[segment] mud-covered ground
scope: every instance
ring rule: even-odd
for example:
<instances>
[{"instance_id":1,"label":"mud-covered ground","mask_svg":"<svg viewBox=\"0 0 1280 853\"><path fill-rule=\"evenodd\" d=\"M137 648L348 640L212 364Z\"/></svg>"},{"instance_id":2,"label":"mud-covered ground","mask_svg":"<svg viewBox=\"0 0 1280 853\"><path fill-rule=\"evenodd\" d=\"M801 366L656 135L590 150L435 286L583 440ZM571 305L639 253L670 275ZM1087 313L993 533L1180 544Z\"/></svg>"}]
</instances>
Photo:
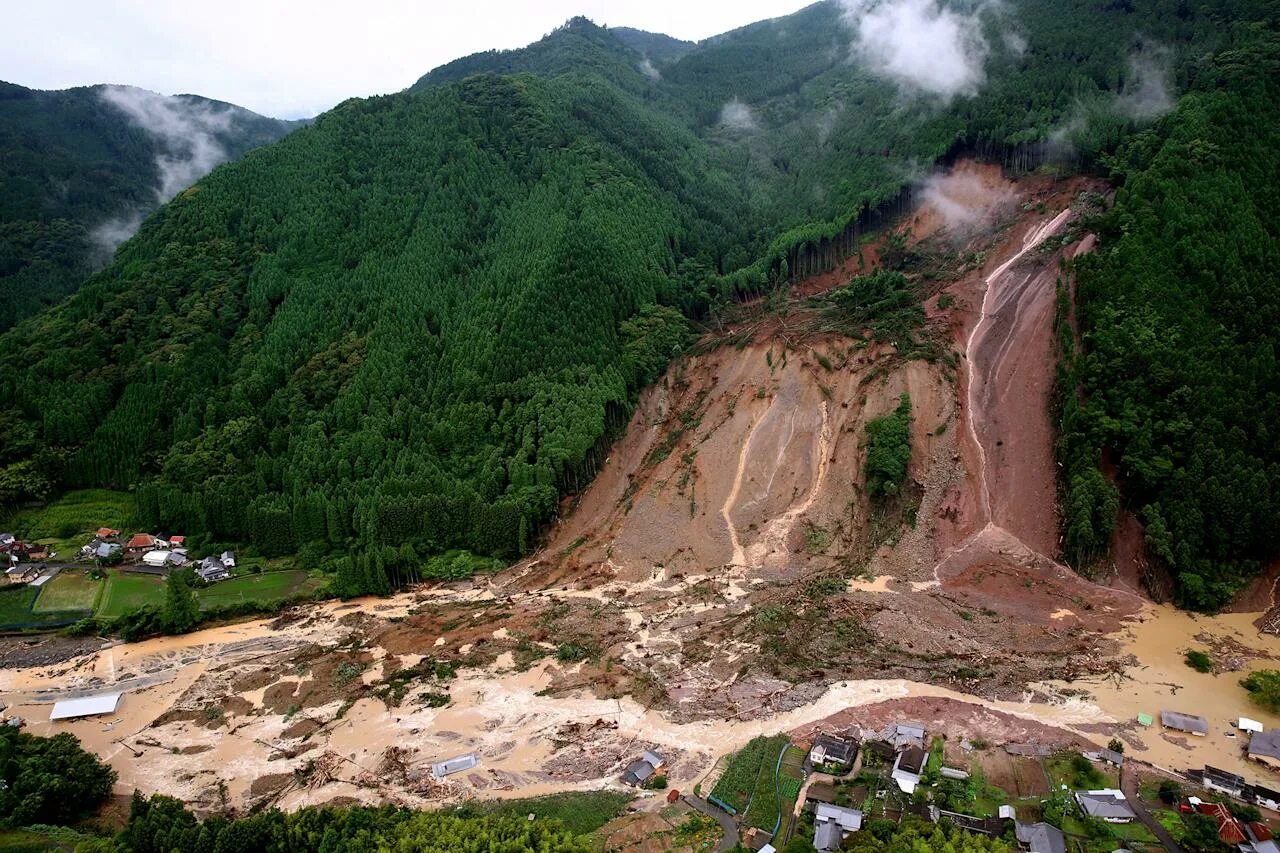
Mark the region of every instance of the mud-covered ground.
<instances>
[{"instance_id":1,"label":"mud-covered ground","mask_svg":"<svg viewBox=\"0 0 1280 853\"><path fill-rule=\"evenodd\" d=\"M1241 672L1280 656L1280 638L1259 636L1244 613L1187 626L1185 615L1144 603L1130 588L1098 586L1058 564L1049 395L1053 376L1053 305L1062 259L1090 247L1079 220L1098 188L1084 180L1008 182L995 168L961 163L951 175L930 185L924 206L903 225L925 295L933 361L906 358L895 342L845 338L813 321L811 297L843 282L831 274L800 284L785 311L749 306L644 394L631 423L592 486L570 502L539 555L495 577L420 589L389 599L310 605L277 618L125 646L59 641L0 643L0 686L6 705L39 733L70 730L119 769L121 790L165 791L205 809L347 801L429 804L464 796L514 796L615 785L623 767L646 748L668 756L672 785L687 787L724 754L760 733L877 727L897 715L921 719L954 738L1072 744L1125 736L1138 758L1237 767L1239 749L1218 735L1184 747L1127 721L1207 690L1213 697L1178 709L1212 714L1215 726L1234 712L1280 723L1246 707L1236 675L1200 676L1180 664L1185 648L1202 642ZM865 424L895 407L904 392L913 404L909 479L898 500L871 504L864 492ZM53 699L109 689L125 691L117 715L68 723L47 722ZM443 781L432 778L430 763L474 751L480 765ZM884 239L861 253L863 265L878 260Z\"/></svg>"}]
</instances>

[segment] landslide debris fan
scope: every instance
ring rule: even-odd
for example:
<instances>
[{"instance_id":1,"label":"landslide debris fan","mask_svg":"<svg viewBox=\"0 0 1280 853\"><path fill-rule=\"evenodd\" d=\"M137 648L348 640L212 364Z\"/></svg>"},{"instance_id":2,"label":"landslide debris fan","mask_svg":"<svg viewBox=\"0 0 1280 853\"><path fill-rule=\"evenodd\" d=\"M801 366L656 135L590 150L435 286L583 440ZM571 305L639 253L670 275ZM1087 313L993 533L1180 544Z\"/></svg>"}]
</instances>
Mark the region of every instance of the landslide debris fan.
<instances>
[{"instance_id":1,"label":"landslide debris fan","mask_svg":"<svg viewBox=\"0 0 1280 853\"><path fill-rule=\"evenodd\" d=\"M1084 102L1115 98L1138 28L1189 55L1236 36L1209 21L1246 14L1251 3L1227 3L1164 15L1180 4L1151 0L1106 8L1026 0L1016 5L1020 41L994 38L1007 22L992 17L986 86L975 96L944 104L910 97L854 59L839 4L825 3L706 42L645 57L611 32L578 19L524 51L479 55L435 71L406 93L344 103L309 126L212 174L154 214L107 268L64 303L0 339L0 502L11 505L77 485L136 486L142 524L180 528L215 541L251 542L267 554L359 552L365 559L360 586L379 590L424 553L460 548L508 558L525 549L562 494L586 484L641 386L653 380L687 335L686 317L702 317L721 301L773 287L854 240L868 210L896 198L912 171L961 145L1020 163L1039 161L1046 137ZM1118 117L1077 134L1074 163L1089 164L1133 128ZM751 123L721 121L728 102L743 104Z\"/></svg>"}]
</instances>

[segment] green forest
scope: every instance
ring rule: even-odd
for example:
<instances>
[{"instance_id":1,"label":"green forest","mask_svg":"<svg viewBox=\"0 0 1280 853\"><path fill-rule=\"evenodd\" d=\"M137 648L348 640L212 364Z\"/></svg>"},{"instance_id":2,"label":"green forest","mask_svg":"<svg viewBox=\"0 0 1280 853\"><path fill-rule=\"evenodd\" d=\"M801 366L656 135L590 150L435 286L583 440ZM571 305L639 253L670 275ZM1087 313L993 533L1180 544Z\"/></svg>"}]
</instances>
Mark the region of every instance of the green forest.
<instances>
[{"instance_id":1,"label":"green forest","mask_svg":"<svg viewBox=\"0 0 1280 853\"><path fill-rule=\"evenodd\" d=\"M1194 87L1159 125L1133 137L1110 162L1119 188L1114 208L1101 220L1099 233L1105 248L1080 263L1077 299L1084 351L1074 358L1068 381L1083 394L1067 393L1062 419L1062 456L1066 470L1066 540L1074 558L1083 562L1105 550L1121 500L1139 515L1151 554L1175 574L1180 603L1205 610L1220 607L1275 554L1280 535L1280 315L1280 226L1273 215L1280 179L1280 41L1272 23L1238 48L1221 52L1198 69Z\"/></svg>"},{"instance_id":2,"label":"green forest","mask_svg":"<svg viewBox=\"0 0 1280 853\"><path fill-rule=\"evenodd\" d=\"M96 86L57 91L39 91L0 81L0 331L64 297L81 284L87 275L109 260L109 248L95 242L92 231L118 218L139 217L158 206L157 189L161 181L158 157L175 156L166 142L133 123L127 114L101 97L105 86ZM225 114L226 120L214 135L230 160L240 156L249 149L281 138L299 123L266 118L235 106L193 96L163 99L176 110L190 109Z\"/></svg>"},{"instance_id":3,"label":"green forest","mask_svg":"<svg viewBox=\"0 0 1280 853\"><path fill-rule=\"evenodd\" d=\"M1263 0L1138 0L1109 4L1024 0L978 11L991 48L981 89L948 102L907 98L850 56L850 35L833 1L692 45L574 20L527 49L474 55L434 70L401 94L346 101L308 126L215 171L160 209L73 296L0 337L0 504L9 509L77 487L134 489L142 526L182 529L200 540L249 544L266 556L300 552L341 572L344 592L382 592L417 577L429 557L456 550L508 561L531 548L563 497L586 486L629 416L638 392L686 342L690 328L729 302L826 267L902 206L918 169L958 153L977 153L1015 168L1110 169L1124 185L1095 272L1081 271L1081 314L1086 327L1079 411L1070 411L1070 545L1082 557L1106 540L1107 479L1097 472L1118 448L1126 499L1140 501L1155 549L1183 576L1229 587L1259 560L1277 508L1259 497L1278 458L1262 422L1269 363L1246 327L1265 339L1267 257L1234 242L1232 199L1257 202L1276 177L1259 98L1274 86L1274 68L1235 69L1242 50L1262 61L1276 3ZM1190 347L1169 371L1199 369L1223 382L1222 359L1244 352L1250 379L1181 421L1152 413L1145 434L1137 398L1159 407L1188 398L1143 387L1135 354L1108 354L1129 328L1113 318L1140 293L1157 292L1162 308L1142 321L1187 329L1187 339L1164 334L1157 347ZM1231 502L1259 521L1249 533L1226 514L1203 515L1220 498L1174 496L1206 474L1181 473L1161 442L1181 441L1187 452L1218 424L1223 432L1198 458L1226 482L1227 460L1263 460ZM1131 56L1158 44L1175 88L1193 93L1155 127L1107 107L1131 83ZM1186 234L1204 226L1222 239L1147 247L1169 195L1142 187L1172 180L1182 194L1217 177L1240 182L1211 212L1187 198ZM1185 119L1189 129L1219 119L1239 132L1206 147L1201 137L1164 145ZM1179 149L1205 159L1195 181L1144 176L1172 166ZM1236 251L1237 276L1184 277L1218 265L1217 252ZM1236 296L1208 305L1204 287L1229 277ZM739 101L752 120L726 123L724 106ZM1267 231L1255 215L1239 227ZM1142 273L1153 257L1170 267Z\"/></svg>"}]
</instances>

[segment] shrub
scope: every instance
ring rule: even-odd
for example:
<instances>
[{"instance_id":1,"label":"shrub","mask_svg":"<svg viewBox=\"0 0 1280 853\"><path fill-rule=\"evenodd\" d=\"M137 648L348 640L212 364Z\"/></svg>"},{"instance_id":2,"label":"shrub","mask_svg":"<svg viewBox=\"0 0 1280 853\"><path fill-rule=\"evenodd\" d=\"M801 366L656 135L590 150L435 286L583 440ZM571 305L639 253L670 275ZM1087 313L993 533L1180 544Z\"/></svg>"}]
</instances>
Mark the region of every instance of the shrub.
<instances>
[{"instance_id":1,"label":"shrub","mask_svg":"<svg viewBox=\"0 0 1280 853\"><path fill-rule=\"evenodd\" d=\"M1205 673L1210 673L1213 669L1214 663L1212 658L1205 652L1198 650L1190 650L1185 655L1184 660L1187 665L1198 672Z\"/></svg>"}]
</instances>

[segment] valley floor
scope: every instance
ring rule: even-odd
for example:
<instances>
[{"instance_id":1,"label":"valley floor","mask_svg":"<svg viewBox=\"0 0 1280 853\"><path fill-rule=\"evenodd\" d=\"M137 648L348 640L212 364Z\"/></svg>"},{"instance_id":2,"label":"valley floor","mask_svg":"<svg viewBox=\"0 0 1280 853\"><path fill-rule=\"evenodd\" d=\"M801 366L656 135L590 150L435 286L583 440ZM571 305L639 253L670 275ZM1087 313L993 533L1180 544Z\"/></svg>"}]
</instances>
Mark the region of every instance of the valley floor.
<instances>
[{"instance_id":1,"label":"valley floor","mask_svg":"<svg viewBox=\"0 0 1280 853\"><path fill-rule=\"evenodd\" d=\"M684 790L703 779L720 758L760 734L872 730L898 719L917 719L948 739L1083 747L1121 737L1131 757L1176 771L1211 764L1275 786L1225 733L1241 714L1280 727L1280 718L1252 708L1238 679L1280 656L1280 638L1254 628L1259 612L1196 617L1145 601L1125 584L1134 566L1117 565L1104 586L1058 564L1051 423L1047 412L1054 372L1053 312L1062 259L1091 247L1078 222L1093 184L1036 177L1014 184L989 167L964 163L904 227L909 246L933 268L927 328L943 355L932 360L906 358L896 342L845 338L815 323L803 297L778 316L743 315L738 345L711 345L676 364L644 398L597 480L570 506L541 554L491 579L418 589L387 599L307 605L276 618L96 650L0 652L0 685L4 701L37 735L69 730L120 771L119 790L173 793L201 809L355 801L429 805L471 796L514 796L618 786L622 770L646 748L667 756L671 786ZM900 501L869 504L863 480L866 422L893 409L904 392L912 400L912 463ZM73 722L48 722L53 700L109 690L124 691L117 714ZM1166 709L1204 715L1212 727L1206 738L1184 739L1136 724L1136 715ZM438 781L430 764L473 751L477 767ZM1221 674L1197 674L1182 662L1191 647L1211 650ZM840 281L830 276L796 288L806 298ZM861 263L885 247L868 246Z\"/></svg>"}]
</instances>

